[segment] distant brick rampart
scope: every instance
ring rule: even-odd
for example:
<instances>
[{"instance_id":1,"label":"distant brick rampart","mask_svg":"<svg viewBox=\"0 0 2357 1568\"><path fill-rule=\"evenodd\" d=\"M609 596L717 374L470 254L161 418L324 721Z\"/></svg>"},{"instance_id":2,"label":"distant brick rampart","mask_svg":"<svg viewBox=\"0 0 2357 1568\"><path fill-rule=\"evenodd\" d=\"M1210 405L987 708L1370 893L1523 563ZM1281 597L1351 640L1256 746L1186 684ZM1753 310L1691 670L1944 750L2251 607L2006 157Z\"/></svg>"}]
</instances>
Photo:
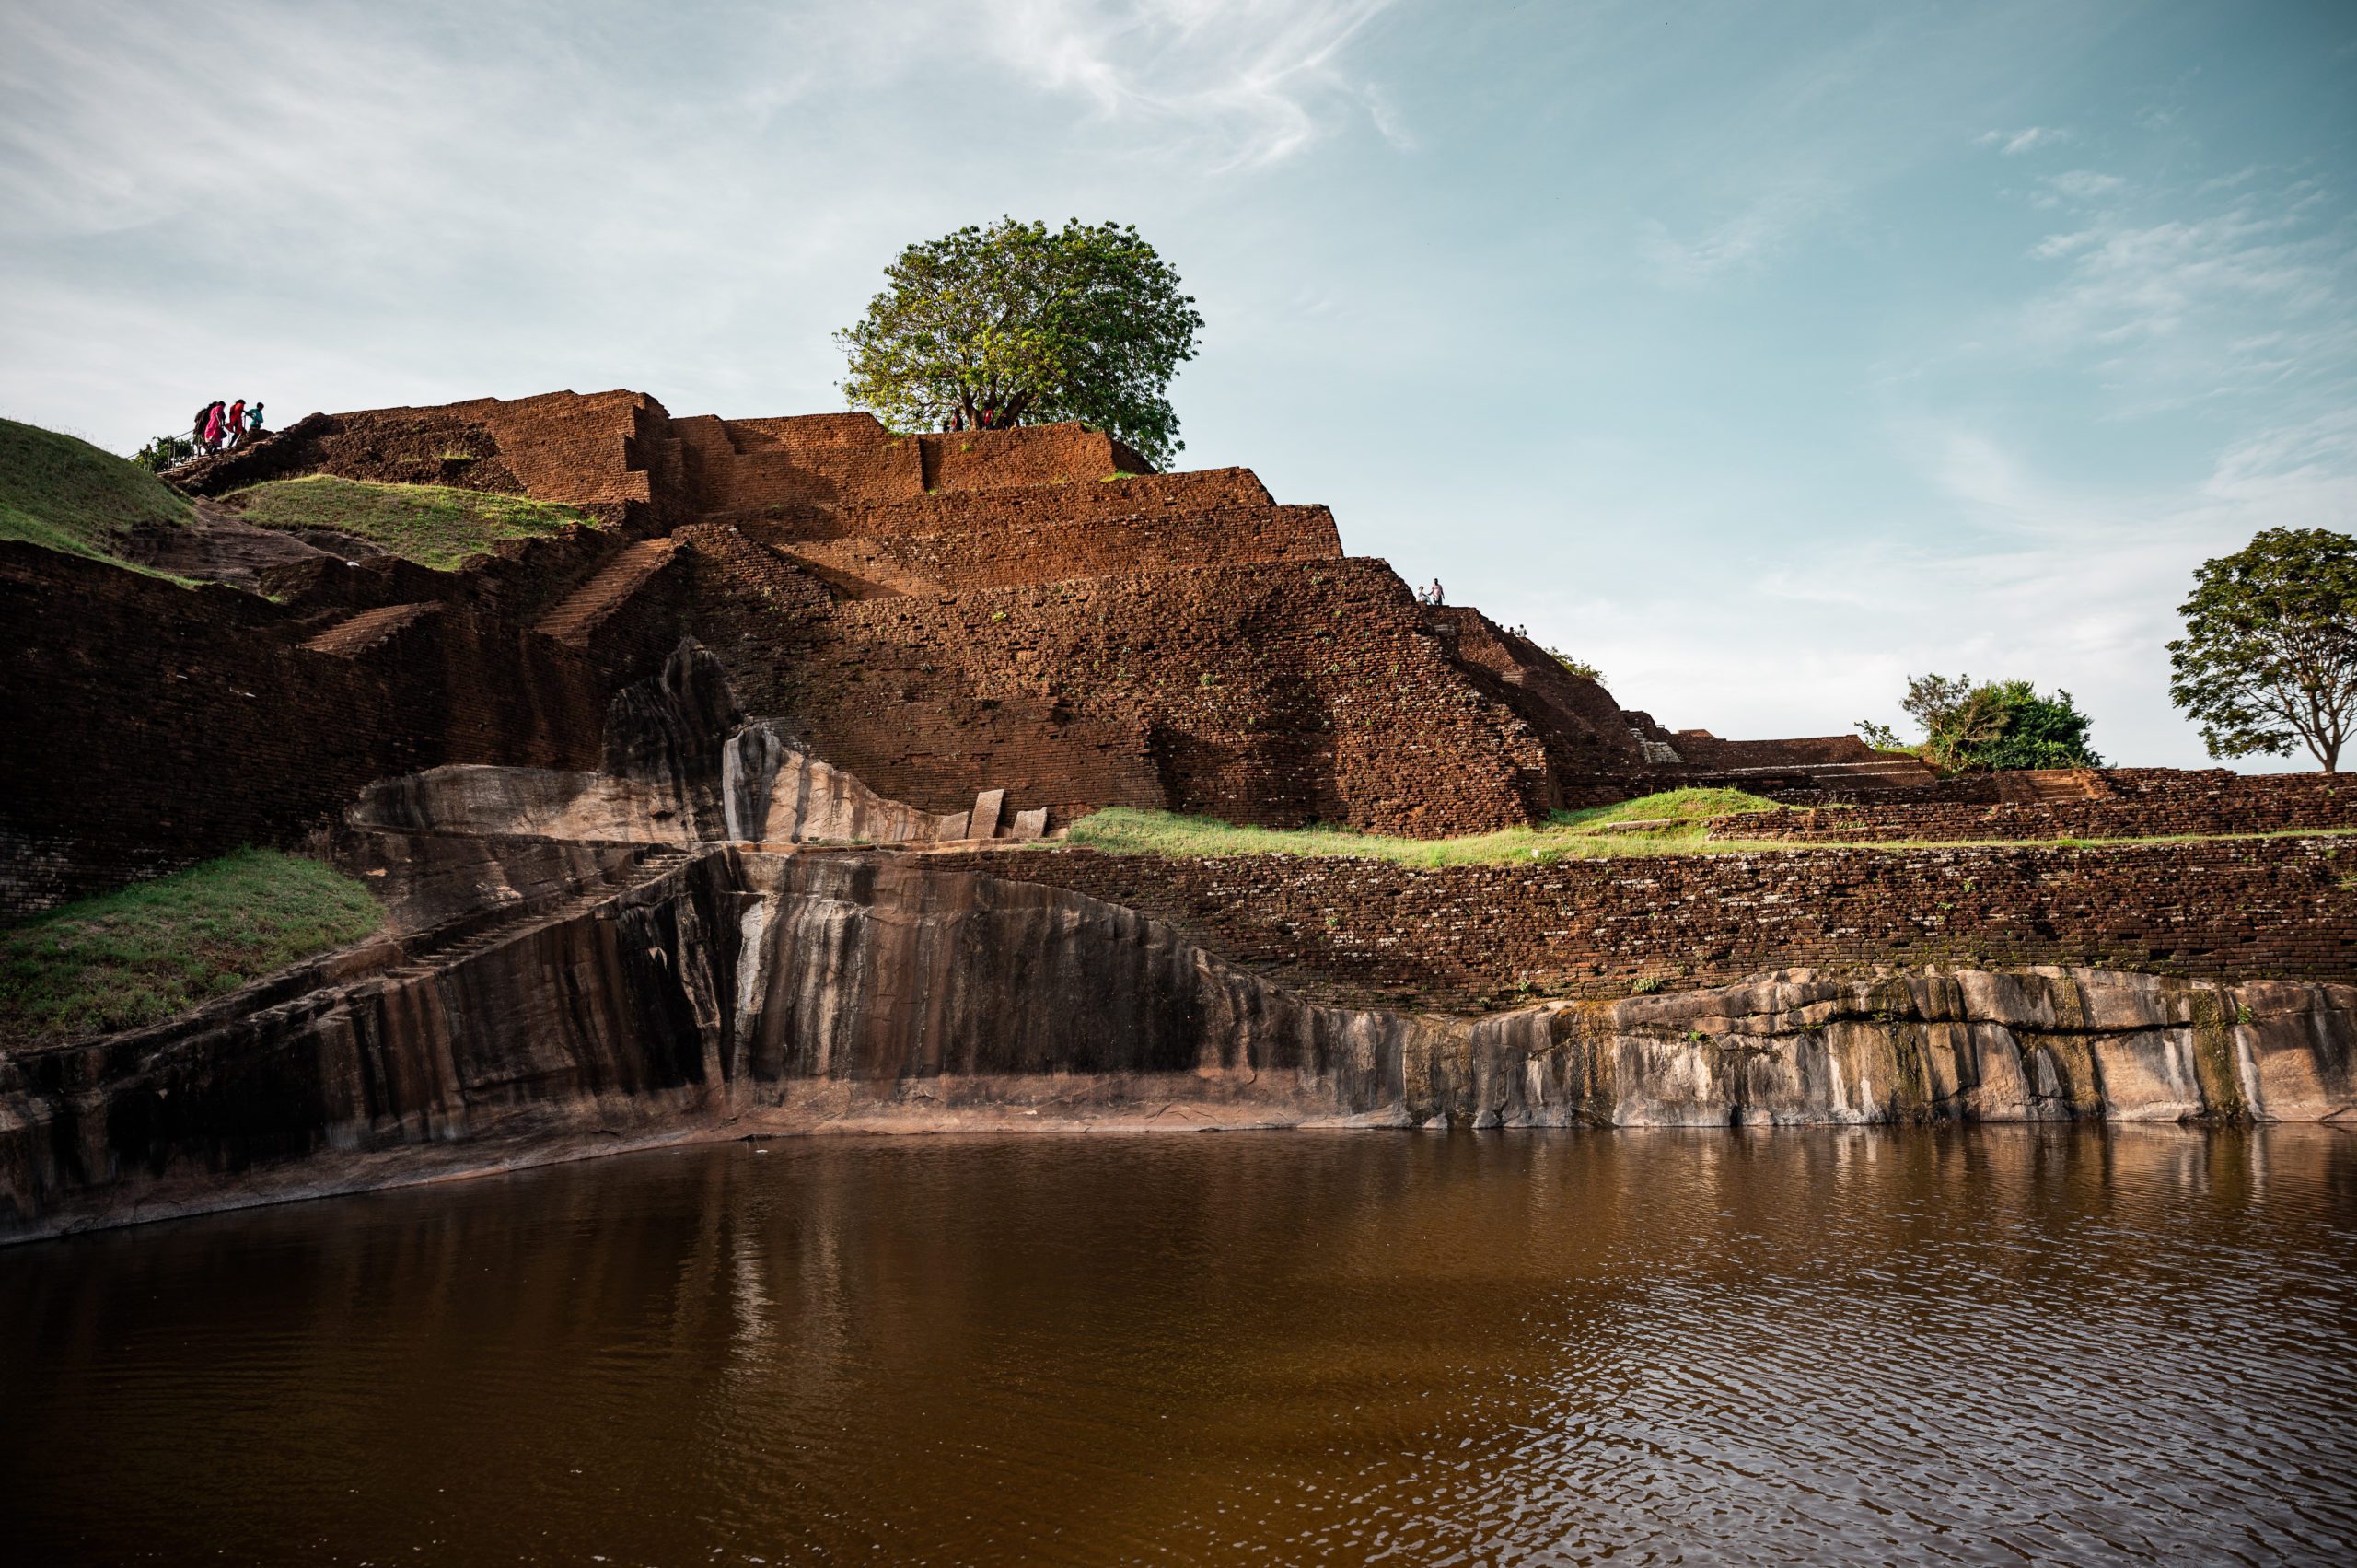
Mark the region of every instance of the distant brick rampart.
<instances>
[{"instance_id":1,"label":"distant brick rampart","mask_svg":"<svg viewBox=\"0 0 2357 1568\"><path fill-rule=\"evenodd\" d=\"M1273 505L1271 498L1250 470L1232 468L1106 481L1070 481L1010 491L954 491L865 504L848 504L830 513L779 520L748 519L742 525L763 540L786 544L805 540L974 534L990 539L1012 529L1082 522L1086 520Z\"/></svg>"},{"instance_id":2,"label":"distant brick rampart","mask_svg":"<svg viewBox=\"0 0 2357 1568\"><path fill-rule=\"evenodd\" d=\"M795 557L851 582L870 584L897 592L923 592L1045 583L1077 577L1135 573L1143 562L1165 570L1248 563L1334 561L1342 555L1331 514L1322 506L1228 506L1202 512L1154 513L930 535L905 535L803 541L784 547Z\"/></svg>"},{"instance_id":3,"label":"distant brick rampart","mask_svg":"<svg viewBox=\"0 0 2357 1568\"><path fill-rule=\"evenodd\" d=\"M1004 851L958 857L990 875L1065 888L1170 920L1225 958L1280 971L1316 994L1356 1000L1389 997L1469 1010L1535 995L1620 996L1641 982L1695 987L1790 966L1855 971L1939 963L2016 966L2054 962L2204 976L2348 978L2357 974L2357 843L2327 839L2203 842L2092 848L2001 846L1907 851L1832 848L1776 853L1670 855L1416 869L1372 860L1270 856L1181 860L1068 850Z\"/></svg>"},{"instance_id":4,"label":"distant brick rampart","mask_svg":"<svg viewBox=\"0 0 2357 1568\"><path fill-rule=\"evenodd\" d=\"M1856 805L1733 815L1713 820L1711 833L1719 839L1807 842L2132 838L2357 828L2357 780L2323 773L2247 775L2219 770L2115 769L2086 774L2089 794L2082 797L2036 800L1976 799L2002 789L2003 781L1989 776L1944 782L1937 789L1968 798L1861 799Z\"/></svg>"}]
</instances>

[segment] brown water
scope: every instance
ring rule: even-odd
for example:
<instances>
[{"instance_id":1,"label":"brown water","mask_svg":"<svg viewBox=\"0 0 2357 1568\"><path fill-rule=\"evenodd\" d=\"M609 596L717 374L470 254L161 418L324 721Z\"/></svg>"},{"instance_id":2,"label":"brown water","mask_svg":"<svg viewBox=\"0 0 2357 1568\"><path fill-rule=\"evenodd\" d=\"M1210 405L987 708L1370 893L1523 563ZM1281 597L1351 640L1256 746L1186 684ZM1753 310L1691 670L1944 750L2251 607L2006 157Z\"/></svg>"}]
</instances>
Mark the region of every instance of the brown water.
<instances>
[{"instance_id":1,"label":"brown water","mask_svg":"<svg viewBox=\"0 0 2357 1568\"><path fill-rule=\"evenodd\" d=\"M2357 1136L2315 1129L2210 1135L2176 1130L2091 1132L1167 1135L1140 1138L798 1140L629 1157L500 1179L190 1221L0 1252L0 1554L11 1562L1468 1562L2352 1561L2357 1536Z\"/></svg>"}]
</instances>

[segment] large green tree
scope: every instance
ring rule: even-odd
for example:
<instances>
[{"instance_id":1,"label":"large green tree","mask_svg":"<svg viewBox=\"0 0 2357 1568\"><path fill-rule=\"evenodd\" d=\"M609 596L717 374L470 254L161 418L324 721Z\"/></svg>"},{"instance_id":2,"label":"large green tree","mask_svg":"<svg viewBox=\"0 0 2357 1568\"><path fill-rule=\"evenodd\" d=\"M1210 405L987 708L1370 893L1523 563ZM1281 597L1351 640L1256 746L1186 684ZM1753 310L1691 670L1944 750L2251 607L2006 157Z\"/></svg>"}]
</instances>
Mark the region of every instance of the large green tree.
<instances>
[{"instance_id":1,"label":"large green tree","mask_svg":"<svg viewBox=\"0 0 2357 1568\"><path fill-rule=\"evenodd\" d=\"M853 406L870 410L898 431L930 430L952 419L975 426L1076 420L1102 428L1159 467L1184 447L1166 392L1178 365L1193 356L1202 318L1175 272L1131 226L1068 221L1061 230L1007 218L908 247L887 269L888 287L873 298L863 319L837 335L849 355L849 375L841 387Z\"/></svg>"},{"instance_id":2,"label":"large green tree","mask_svg":"<svg viewBox=\"0 0 2357 1568\"><path fill-rule=\"evenodd\" d=\"M2332 530L2277 528L2261 531L2240 552L2206 562L2196 573L2194 591L2179 608L2187 635L2170 643L2172 700L2199 723L2212 758L2290 754L2296 738L2331 772L2357 721L2357 539Z\"/></svg>"}]
</instances>

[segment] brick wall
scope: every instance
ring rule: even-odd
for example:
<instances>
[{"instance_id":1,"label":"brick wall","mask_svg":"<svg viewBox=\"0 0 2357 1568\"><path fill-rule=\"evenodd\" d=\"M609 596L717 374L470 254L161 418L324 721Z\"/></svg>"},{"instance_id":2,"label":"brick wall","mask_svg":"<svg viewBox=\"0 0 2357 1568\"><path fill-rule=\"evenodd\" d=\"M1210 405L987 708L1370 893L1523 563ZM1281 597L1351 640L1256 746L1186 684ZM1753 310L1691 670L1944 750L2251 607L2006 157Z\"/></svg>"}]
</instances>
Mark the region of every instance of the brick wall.
<instances>
[{"instance_id":1,"label":"brick wall","mask_svg":"<svg viewBox=\"0 0 2357 1568\"><path fill-rule=\"evenodd\" d=\"M1259 562L1340 560L1342 552L1331 514L1323 506L1267 506L1107 517L1075 522L1011 523L1002 529L799 541L781 548L831 578L900 594L1044 583L1076 577L1132 573L1144 562L1160 570Z\"/></svg>"},{"instance_id":2,"label":"brick wall","mask_svg":"<svg viewBox=\"0 0 2357 1568\"><path fill-rule=\"evenodd\" d=\"M763 539L782 542L806 539L973 533L992 538L1012 529L1074 523L1085 519L1272 505L1272 499L1250 470L1232 468L1117 480L1078 480L1022 490L947 492L888 503L846 505L834 515L768 524L747 524Z\"/></svg>"},{"instance_id":3,"label":"brick wall","mask_svg":"<svg viewBox=\"0 0 2357 1568\"><path fill-rule=\"evenodd\" d=\"M1856 971L1930 963L2076 964L2206 976L2347 978L2357 974L2357 842L2295 839L2081 848L2015 846L1896 852L1853 849L1654 856L1413 870L1380 861L1262 856L1180 861L1072 850L1001 851L947 858L993 876L1067 888L1174 922L1223 958L1282 973L1320 997L1475 1008L1542 995L1620 996L1642 980L1681 990L1793 966Z\"/></svg>"},{"instance_id":4,"label":"brick wall","mask_svg":"<svg viewBox=\"0 0 2357 1568\"><path fill-rule=\"evenodd\" d=\"M962 808L981 787L1005 787L1010 809L1120 804L1169 808L1280 826L1319 819L1430 836L1497 829L1545 809L1546 754L1525 723L1468 683L1424 626L1406 588L1378 562L1274 563L861 600L835 600L761 546L697 530L698 571L687 626L725 665L747 711L780 718L819 755L886 795L938 813Z\"/></svg>"},{"instance_id":5,"label":"brick wall","mask_svg":"<svg viewBox=\"0 0 2357 1568\"><path fill-rule=\"evenodd\" d=\"M2245 775L2223 770L2115 769L2088 774L2088 786L2102 793L2086 798L2028 801L1990 798L2009 782L1989 774L1949 780L1901 801L1877 802L1869 797L1853 806L1734 815L1713 821L1712 835L1721 839L1816 842L1998 839L2098 839L2357 828L2357 779L2320 773Z\"/></svg>"},{"instance_id":6,"label":"brick wall","mask_svg":"<svg viewBox=\"0 0 2357 1568\"><path fill-rule=\"evenodd\" d=\"M463 605L430 606L354 658L302 647L310 625L264 599L222 587L193 588L13 542L0 545L0 616L9 627L0 710L0 911L15 915L249 843L293 843L331 820L369 779L454 761L575 768L595 765L607 695L630 672L610 670Z\"/></svg>"},{"instance_id":7,"label":"brick wall","mask_svg":"<svg viewBox=\"0 0 2357 1568\"><path fill-rule=\"evenodd\" d=\"M972 491L1106 480L1114 473L1150 474L1152 467L1134 452L1103 434L1073 422L1002 430L919 435L923 459L923 488L927 491Z\"/></svg>"},{"instance_id":8,"label":"brick wall","mask_svg":"<svg viewBox=\"0 0 2357 1568\"><path fill-rule=\"evenodd\" d=\"M1644 771L1645 758L1620 707L1597 682L1570 674L1550 653L1523 636L1504 631L1471 607L1427 607L1423 618L1468 675L1527 719L1546 748L1556 784L1553 805L1571 808L1629 798L1628 777Z\"/></svg>"},{"instance_id":9,"label":"brick wall","mask_svg":"<svg viewBox=\"0 0 2357 1568\"><path fill-rule=\"evenodd\" d=\"M640 393L620 390L584 396L567 390L517 400L481 399L434 407L395 408L307 417L265 443L174 471L174 482L197 494L213 494L266 480L318 472L383 482L428 483L512 493L564 504L602 504L636 508L652 517L656 497L648 468L668 419L658 403Z\"/></svg>"}]
</instances>

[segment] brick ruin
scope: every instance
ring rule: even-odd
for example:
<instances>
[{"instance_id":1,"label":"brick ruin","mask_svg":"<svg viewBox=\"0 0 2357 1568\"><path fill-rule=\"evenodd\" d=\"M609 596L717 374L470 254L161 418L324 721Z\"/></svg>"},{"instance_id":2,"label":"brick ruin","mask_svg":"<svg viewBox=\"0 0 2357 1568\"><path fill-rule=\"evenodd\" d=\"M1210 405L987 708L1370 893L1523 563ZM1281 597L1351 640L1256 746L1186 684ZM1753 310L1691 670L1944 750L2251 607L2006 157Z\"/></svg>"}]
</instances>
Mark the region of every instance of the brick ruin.
<instances>
[{"instance_id":1,"label":"brick ruin","mask_svg":"<svg viewBox=\"0 0 2357 1568\"><path fill-rule=\"evenodd\" d=\"M312 473L516 494L577 507L604 526L503 548L457 573L314 549L197 590L0 544L0 598L16 628L4 716L17 740L0 765L0 910L17 913L250 842L295 842L331 820L366 779L452 761L579 767L595 751L593 715L613 691L649 675L683 634L712 650L745 704L795 743L919 811L949 814L1002 789L1007 818L1044 810L1052 825L1109 804L1159 807L1277 827L1318 821L1428 838L1489 830L1678 782L1735 782L1768 790L1875 787L1894 769L1853 738L1739 743L1662 728L1471 609L1423 607L1383 561L1349 556L1325 507L1278 503L1247 469L1159 474L1115 440L1075 424L901 437L863 413L734 420L672 416L652 397L619 390L311 415L268 439L179 470L174 481L210 507L244 485ZM172 569L209 575L184 549Z\"/></svg>"},{"instance_id":2,"label":"brick ruin","mask_svg":"<svg viewBox=\"0 0 2357 1568\"><path fill-rule=\"evenodd\" d=\"M1079 426L897 437L865 415L678 419L640 393L567 394L309 417L273 438L177 471L200 519L154 558L199 586L0 541L0 609L12 631L0 697L0 915L19 915L253 842L307 846L369 882L388 912L384 931L137 1030L0 1046L0 1242L271 1198L351 1190L701 1138L859 1127L1510 1126L2049 1120L2329 1121L2357 1112L2357 796L2329 778L2121 769L1942 780L1849 737L1746 741L1665 727L1472 608L1423 606L1383 561L1349 555L1325 507L1278 502L1248 470L1150 474L1133 452ZM1412 868L1369 857L1122 855L1039 842L1082 812L1127 804L1278 827L1319 821L1427 839L1481 831L1682 784L1734 784L1805 809L1721 818L1708 830L1775 849ZM336 538L287 540L237 518L242 486L307 474L473 488L573 505L594 525L503 544L458 571L433 571Z\"/></svg>"}]
</instances>

